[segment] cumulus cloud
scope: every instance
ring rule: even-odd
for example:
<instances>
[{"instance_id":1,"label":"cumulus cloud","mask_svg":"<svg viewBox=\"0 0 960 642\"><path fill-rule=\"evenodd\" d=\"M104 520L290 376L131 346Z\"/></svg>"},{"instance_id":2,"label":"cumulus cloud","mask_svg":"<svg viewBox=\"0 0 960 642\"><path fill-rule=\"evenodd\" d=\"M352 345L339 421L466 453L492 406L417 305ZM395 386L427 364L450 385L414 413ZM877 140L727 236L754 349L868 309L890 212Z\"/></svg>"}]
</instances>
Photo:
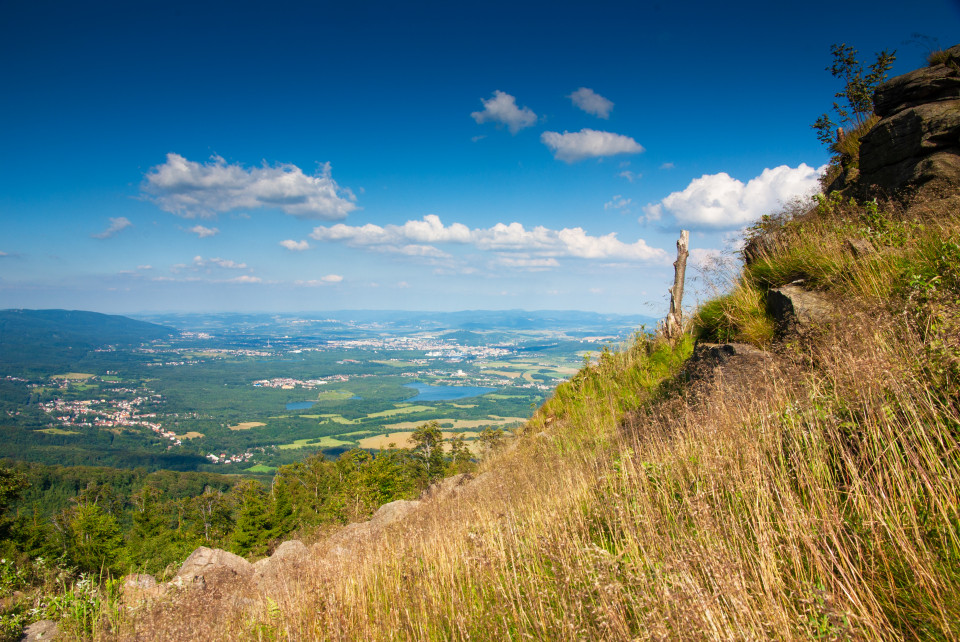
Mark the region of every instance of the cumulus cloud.
<instances>
[{"instance_id":1,"label":"cumulus cloud","mask_svg":"<svg viewBox=\"0 0 960 642\"><path fill-rule=\"evenodd\" d=\"M541 135L541 141L552 150L556 159L570 163L588 158L604 157L627 153L631 154L644 152L644 148L630 137L614 133L585 128L577 132L566 132L562 133L547 131Z\"/></svg>"},{"instance_id":2,"label":"cumulus cloud","mask_svg":"<svg viewBox=\"0 0 960 642\"><path fill-rule=\"evenodd\" d=\"M568 96L575 106L587 113L597 116L604 119L608 119L610 112L614 107L614 103L606 98L594 92L592 89L582 87Z\"/></svg>"},{"instance_id":3,"label":"cumulus cloud","mask_svg":"<svg viewBox=\"0 0 960 642\"><path fill-rule=\"evenodd\" d=\"M133 225L126 217L110 217L110 224L103 232L92 234L92 238L101 239L107 239L111 238L121 231Z\"/></svg>"},{"instance_id":4,"label":"cumulus cloud","mask_svg":"<svg viewBox=\"0 0 960 642\"><path fill-rule=\"evenodd\" d=\"M297 166L290 164L266 165L248 169L239 164L229 164L221 157L214 155L208 163L191 162L179 154L169 153L165 163L154 167L146 174L142 189L144 195L164 210L186 218L211 217L218 213L241 209L276 208L299 218L335 220L345 218L348 213L356 209L356 198L350 190L340 188L332 177L330 163L322 164L315 175L307 175Z\"/></svg>"},{"instance_id":5,"label":"cumulus cloud","mask_svg":"<svg viewBox=\"0 0 960 642\"><path fill-rule=\"evenodd\" d=\"M826 167L816 169L803 164L794 169L785 165L766 169L758 176L744 183L723 172L694 179L684 190L672 193L658 203L648 205L645 209L649 221L658 218L664 213L669 213L682 225L717 228L736 227L757 219L764 214L774 213L785 204L793 200L811 195L819 189L819 178Z\"/></svg>"},{"instance_id":6,"label":"cumulus cloud","mask_svg":"<svg viewBox=\"0 0 960 642\"><path fill-rule=\"evenodd\" d=\"M623 178L627 180L632 183L638 178L642 177L640 174L636 174L629 170L621 170L617 175L618 177Z\"/></svg>"},{"instance_id":7,"label":"cumulus cloud","mask_svg":"<svg viewBox=\"0 0 960 642\"><path fill-rule=\"evenodd\" d=\"M214 227L215 228L210 228L200 225L196 225L188 230L192 233L197 234L198 237L202 239L207 237L214 236L219 233L219 229Z\"/></svg>"},{"instance_id":8,"label":"cumulus cloud","mask_svg":"<svg viewBox=\"0 0 960 642\"><path fill-rule=\"evenodd\" d=\"M310 246L306 240L297 241L291 240L282 240L279 244L287 249L291 251L304 251L310 249Z\"/></svg>"},{"instance_id":9,"label":"cumulus cloud","mask_svg":"<svg viewBox=\"0 0 960 642\"><path fill-rule=\"evenodd\" d=\"M518 108L515 97L496 89L492 98L482 101L485 108L481 111L472 112L471 115L478 124L490 122L506 125L512 134L516 134L519 130L534 125L537 121L537 115L527 107Z\"/></svg>"},{"instance_id":10,"label":"cumulus cloud","mask_svg":"<svg viewBox=\"0 0 960 642\"><path fill-rule=\"evenodd\" d=\"M442 243L468 245L484 251L494 252L501 256L500 264L516 267L553 267L557 265L555 258L568 257L587 259L621 259L652 263L663 262L668 256L662 249L649 247L643 239L630 244L619 240L614 233L601 236L591 236L580 227L555 230L540 226L528 229L518 222L508 224L498 223L492 227L471 229L459 222L447 226L435 215L428 215L419 221L408 221L402 225L381 226L370 224L355 226L340 224L316 227L310 235L315 240L329 242L341 242L353 247L385 252L396 252L412 256L439 257L450 257L433 245Z\"/></svg>"}]
</instances>

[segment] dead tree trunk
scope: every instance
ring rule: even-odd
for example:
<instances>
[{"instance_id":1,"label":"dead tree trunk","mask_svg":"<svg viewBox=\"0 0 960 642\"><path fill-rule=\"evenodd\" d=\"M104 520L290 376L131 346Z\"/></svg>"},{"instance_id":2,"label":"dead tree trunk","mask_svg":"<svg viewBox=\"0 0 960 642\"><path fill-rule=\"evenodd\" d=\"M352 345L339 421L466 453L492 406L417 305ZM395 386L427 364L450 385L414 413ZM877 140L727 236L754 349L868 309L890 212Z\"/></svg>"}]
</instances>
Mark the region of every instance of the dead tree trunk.
<instances>
[{"instance_id":1,"label":"dead tree trunk","mask_svg":"<svg viewBox=\"0 0 960 642\"><path fill-rule=\"evenodd\" d=\"M689 231L681 229L681 235L677 242L677 259L674 264L675 270L675 277L673 286L670 290L670 306L668 314L665 320L664 334L667 339L673 341L680 337L683 325L682 310L682 300L684 287L686 263L688 257Z\"/></svg>"}]
</instances>

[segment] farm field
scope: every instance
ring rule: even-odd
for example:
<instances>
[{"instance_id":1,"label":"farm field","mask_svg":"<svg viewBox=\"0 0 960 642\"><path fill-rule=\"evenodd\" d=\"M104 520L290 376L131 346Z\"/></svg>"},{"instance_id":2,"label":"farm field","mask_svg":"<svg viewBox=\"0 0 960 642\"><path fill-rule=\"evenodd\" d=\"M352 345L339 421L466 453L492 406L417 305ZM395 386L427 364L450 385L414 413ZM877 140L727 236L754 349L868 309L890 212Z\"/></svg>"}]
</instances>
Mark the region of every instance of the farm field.
<instances>
[{"instance_id":1,"label":"farm field","mask_svg":"<svg viewBox=\"0 0 960 642\"><path fill-rule=\"evenodd\" d=\"M478 321L474 312L460 320L469 330L425 313L407 318L395 313L364 313L371 318L317 322L263 315L167 315L149 319L179 329L179 334L140 347L85 353L82 359L64 362L46 372L0 371L8 380L3 428L13 436L0 445L0 455L57 463L68 453L66 461L224 472L223 465L242 463L246 472L266 472L319 451L332 458L352 448L376 449L407 444L409 433L428 421L437 421L448 437L461 434L470 442L483 428L518 429L559 383L583 366L583 354L601 351L606 345L579 338L588 329L579 315L568 320L524 318L533 327L513 328L518 322L507 313L485 313L487 321ZM630 320L597 318L597 335L628 337L637 327ZM571 335L564 326L577 326Z\"/></svg>"}]
</instances>

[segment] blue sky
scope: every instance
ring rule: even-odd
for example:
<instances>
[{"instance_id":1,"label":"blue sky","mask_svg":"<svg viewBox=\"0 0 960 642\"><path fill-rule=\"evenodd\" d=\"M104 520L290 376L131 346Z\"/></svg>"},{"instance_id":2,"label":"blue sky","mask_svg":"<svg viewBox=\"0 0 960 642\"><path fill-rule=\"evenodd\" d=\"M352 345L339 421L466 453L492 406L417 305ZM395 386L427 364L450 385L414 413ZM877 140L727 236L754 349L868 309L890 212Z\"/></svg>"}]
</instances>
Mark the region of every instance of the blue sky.
<instances>
[{"instance_id":1,"label":"blue sky","mask_svg":"<svg viewBox=\"0 0 960 642\"><path fill-rule=\"evenodd\" d=\"M318 311L328 309L573 309L663 315L678 230L690 228L695 261L728 247L751 220L812 187L827 155L809 126L832 102L838 83L825 71L832 43L847 42L868 59L882 49L898 49L894 75L919 67L926 52L915 33L950 47L960 30L960 8L955 1L840 3L593 2L589 3L306 2L59 2L6 2L0 27L0 118L0 307L71 308L117 313L156 311Z\"/></svg>"}]
</instances>

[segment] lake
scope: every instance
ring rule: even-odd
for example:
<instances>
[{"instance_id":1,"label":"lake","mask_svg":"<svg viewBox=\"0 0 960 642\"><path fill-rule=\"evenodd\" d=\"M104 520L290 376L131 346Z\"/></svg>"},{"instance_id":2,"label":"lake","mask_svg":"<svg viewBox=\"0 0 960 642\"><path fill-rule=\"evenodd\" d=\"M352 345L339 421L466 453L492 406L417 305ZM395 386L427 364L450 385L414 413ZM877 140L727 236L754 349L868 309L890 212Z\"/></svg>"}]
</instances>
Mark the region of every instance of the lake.
<instances>
[{"instance_id":1,"label":"lake","mask_svg":"<svg viewBox=\"0 0 960 642\"><path fill-rule=\"evenodd\" d=\"M287 403L285 407L287 411L288 410L298 410L311 408L315 403L314 401L303 401L301 402L295 402Z\"/></svg>"},{"instance_id":2,"label":"lake","mask_svg":"<svg viewBox=\"0 0 960 642\"><path fill-rule=\"evenodd\" d=\"M419 394L412 398L405 400L409 402L416 401L447 401L479 396L494 392L496 388L469 386L435 386L419 383L404 384L404 387L416 389Z\"/></svg>"}]
</instances>

